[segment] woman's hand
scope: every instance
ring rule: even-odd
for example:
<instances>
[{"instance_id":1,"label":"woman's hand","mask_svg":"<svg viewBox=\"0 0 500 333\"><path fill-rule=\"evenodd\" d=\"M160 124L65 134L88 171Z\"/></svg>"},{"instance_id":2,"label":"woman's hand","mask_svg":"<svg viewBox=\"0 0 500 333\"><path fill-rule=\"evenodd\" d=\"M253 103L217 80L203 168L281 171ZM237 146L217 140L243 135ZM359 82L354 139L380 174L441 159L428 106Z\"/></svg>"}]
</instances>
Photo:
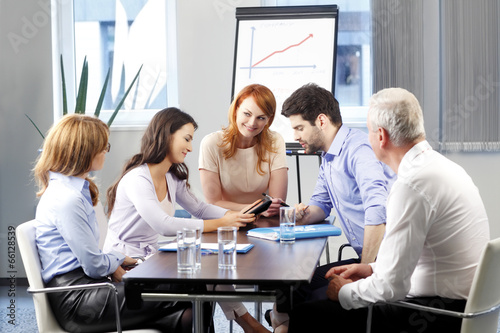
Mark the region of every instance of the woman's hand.
<instances>
[{"instance_id":1,"label":"woman's hand","mask_svg":"<svg viewBox=\"0 0 500 333\"><path fill-rule=\"evenodd\" d=\"M250 214L244 213L254 206L258 204L262 200L258 200L251 204L245 207L239 212L235 211L229 211L221 218L223 225L220 226L229 226L244 227L248 223L254 222L256 218L255 214Z\"/></svg>"},{"instance_id":2,"label":"woman's hand","mask_svg":"<svg viewBox=\"0 0 500 333\"><path fill-rule=\"evenodd\" d=\"M126 256L124 261L121 266L125 271L128 271L135 267L138 263L137 259L136 259Z\"/></svg>"},{"instance_id":3,"label":"woman's hand","mask_svg":"<svg viewBox=\"0 0 500 333\"><path fill-rule=\"evenodd\" d=\"M122 281L122 277L126 272L126 271L122 266L118 266L117 270L113 273L111 277L113 282L120 282Z\"/></svg>"},{"instance_id":4,"label":"woman's hand","mask_svg":"<svg viewBox=\"0 0 500 333\"><path fill-rule=\"evenodd\" d=\"M217 231L217 228L225 226L237 227L237 228L246 226L249 223L254 222L256 218L255 214L245 214L244 212L262 200L258 200L252 204L245 207L240 211L227 211L223 217L217 219L209 220L204 220L204 232L208 232Z\"/></svg>"},{"instance_id":5,"label":"woman's hand","mask_svg":"<svg viewBox=\"0 0 500 333\"><path fill-rule=\"evenodd\" d=\"M284 202L282 199L278 198L273 198L272 201L272 203L266 211L261 214L264 215L262 216L269 217L279 214L280 206L281 208L281 203Z\"/></svg>"}]
</instances>

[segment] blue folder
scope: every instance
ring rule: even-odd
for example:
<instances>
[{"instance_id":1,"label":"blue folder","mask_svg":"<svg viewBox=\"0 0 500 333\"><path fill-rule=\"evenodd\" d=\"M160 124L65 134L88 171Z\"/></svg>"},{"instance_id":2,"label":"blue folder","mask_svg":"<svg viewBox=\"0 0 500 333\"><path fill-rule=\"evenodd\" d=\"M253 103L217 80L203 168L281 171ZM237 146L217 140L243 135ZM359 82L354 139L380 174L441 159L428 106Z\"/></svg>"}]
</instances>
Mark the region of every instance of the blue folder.
<instances>
[{"instance_id":1,"label":"blue folder","mask_svg":"<svg viewBox=\"0 0 500 333\"><path fill-rule=\"evenodd\" d=\"M320 237L337 236L341 235L341 229L335 226L328 224L314 224L316 225L311 225L295 226L295 239L313 238ZM269 228L258 228L252 229L247 232L247 236L252 237L266 239L270 240L279 241L280 237L280 227L271 227Z\"/></svg>"}]
</instances>

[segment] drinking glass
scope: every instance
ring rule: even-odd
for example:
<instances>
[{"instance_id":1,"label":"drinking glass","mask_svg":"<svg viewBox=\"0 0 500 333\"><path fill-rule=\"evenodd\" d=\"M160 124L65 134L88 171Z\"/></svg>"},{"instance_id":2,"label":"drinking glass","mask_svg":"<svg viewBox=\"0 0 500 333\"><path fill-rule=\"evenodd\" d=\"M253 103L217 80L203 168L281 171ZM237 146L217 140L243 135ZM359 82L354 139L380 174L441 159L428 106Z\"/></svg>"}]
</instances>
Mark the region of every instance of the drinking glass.
<instances>
[{"instance_id":1,"label":"drinking glass","mask_svg":"<svg viewBox=\"0 0 500 333\"><path fill-rule=\"evenodd\" d=\"M280 207L280 243L285 244L293 244L295 241L295 221L296 223L295 214L295 207Z\"/></svg>"},{"instance_id":2,"label":"drinking glass","mask_svg":"<svg viewBox=\"0 0 500 333\"><path fill-rule=\"evenodd\" d=\"M191 229L184 229L181 231L177 231L177 268L178 272L192 272L195 267L196 235L196 231Z\"/></svg>"},{"instance_id":3,"label":"drinking glass","mask_svg":"<svg viewBox=\"0 0 500 333\"><path fill-rule=\"evenodd\" d=\"M196 234L196 241L195 248L196 246L195 253L195 269L201 269L201 236L202 234L201 227L197 227L195 230Z\"/></svg>"},{"instance_id":4,"label":"drinking glass","mask_svg":"<svg viewBox=\"0 0 500 333\"><path fill-rule=\"evenodd\" d=\"M219 269L236 269L236 255L237 233L237 227L218 227L218 265Z\"/></svg>"}]
</instances>

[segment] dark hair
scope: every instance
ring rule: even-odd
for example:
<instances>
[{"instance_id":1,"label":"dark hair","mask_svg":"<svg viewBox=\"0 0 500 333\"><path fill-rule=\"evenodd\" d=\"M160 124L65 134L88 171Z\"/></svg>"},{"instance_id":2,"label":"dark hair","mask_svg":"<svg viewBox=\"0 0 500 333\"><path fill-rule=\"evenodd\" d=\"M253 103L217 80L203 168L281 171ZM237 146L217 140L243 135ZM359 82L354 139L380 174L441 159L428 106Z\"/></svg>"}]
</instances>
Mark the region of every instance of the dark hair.
<instances>
[{"instance_id":1,"label":"dark hair","mask_svg":"<svg viewBox=\"0 0 500 333\"><path fill-rule=\"evenodd\" d=\"M331 92L313 83L309 83L296 90L291 96L286 99L283 105L281 114L288 118L292 115L301 115L303 119L310 122L313 127L319 114L325 114L330 120L334 124L338 126L342 125L342 118L340 113L339 104Z\"/></svg>"},{"instance_id":2,"label":"dark hair","mask_svg":"<svg viewBox=\"0 0 500 333\"><path fill-rule=\"evenodd\" d=\"M194 119L188 114L174 107L170 107L157 112L150 122L142 138L140 152L132 157L125 165L121 175L117 181L108 189L107 193L108 215L110 215L114 206L118 184L125 174L131 170L145 163L156 164L161 163L170 152L171 146L172 135L183 126L189 123L193 124L195 130L199 127ZM187 186L190 187L188 182L189 172L187 166L183 163L175 163L170 167L169 171L181 180L186 180Z\"/></svg>"}]
</instances>

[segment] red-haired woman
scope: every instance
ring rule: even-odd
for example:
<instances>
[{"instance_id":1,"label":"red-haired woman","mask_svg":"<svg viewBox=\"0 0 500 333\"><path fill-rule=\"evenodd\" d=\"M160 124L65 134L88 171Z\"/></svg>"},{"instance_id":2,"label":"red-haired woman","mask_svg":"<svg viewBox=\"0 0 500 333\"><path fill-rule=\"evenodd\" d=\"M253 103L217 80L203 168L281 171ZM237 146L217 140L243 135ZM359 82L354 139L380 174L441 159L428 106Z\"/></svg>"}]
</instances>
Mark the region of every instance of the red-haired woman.
<instances>
[{"instance_id":1,"label":"red-haired woman","mask_svg":"<svg viewBox=\"0 0 500 333\"><path fill-rule=\"evenodd\" d=\"M238 211L262 197L264 191L274 198L271 207L262 215L267 216L275 215L279 212L280 202L286 200L288 178L284 140L280 134L269 129L274 119L276 110L276 101L272 91L263 85L253 84L242 89L231 104L228 115L229 125L220 131L209 134L202 140L200 148L199 167L204 196L207 202L229 209Z\"/></svg>"}]
</instances>

